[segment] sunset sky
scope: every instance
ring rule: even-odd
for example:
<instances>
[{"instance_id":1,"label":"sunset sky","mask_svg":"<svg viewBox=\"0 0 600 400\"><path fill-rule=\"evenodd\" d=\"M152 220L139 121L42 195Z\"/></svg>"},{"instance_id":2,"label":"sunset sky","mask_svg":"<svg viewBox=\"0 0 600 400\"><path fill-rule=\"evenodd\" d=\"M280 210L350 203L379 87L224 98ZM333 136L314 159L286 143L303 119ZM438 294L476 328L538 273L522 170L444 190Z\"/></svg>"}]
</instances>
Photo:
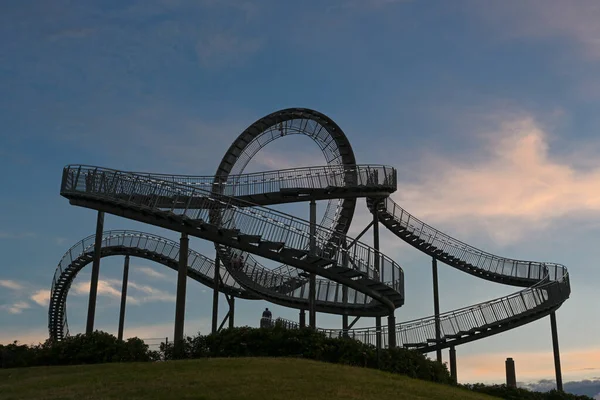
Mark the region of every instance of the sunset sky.
<instances>
[{"instance_id":1,"label":"sunset sky","mask_svg":"<svg viewBox=\"0 0 600 400\"><path fill-rule=\"evenodd\" d=\"M212 175L228 146L248 125L266 114L286 107L308 107L325 113L340 125L352 144L358 163L387 164L398 169L398 190L392 198L417 217L459 239L500 256L566 264L571 274L572 296L556 313L565 381L600 380L599 258L600 220L600 3L594 0L463 1L341 0L290 2L270 0L118 0L90 2L70 1L6 0L0 6L0 208L0 344L14 340L32 342L46 339L48 294L56 265L69 246L95 232L95 211L74 207L59 195L62 167L73 162L127 170ZM505 358L515 358L518 381L529 382L554 378L549 317L517 329L457 348L459 381L503 382ZM146 338L173 336L175 273L159 265L133 258L125 335ZM395 312L398 322L432 314L431 260L386 231L382 236L382 251L403 266L406 279L406 304ZM447 311L512 293L516 288L490 283L440 265L441 311ZM262 150L248 167L253 171L325 164L318 147L305 137L285 137ZM103 259L96 327L116 334L123 257ZM188 282L186 334L210 331L212 290L192 281ZM69 292L68 311L71 333L84 331L90 268L80 274ZM254 301L237 301L236 324L257 326L263 307L271 307L274 315L297 320L297 311ZM104 229L138 229L176 239L178 234L108 215ZM371 218L361 199L351 233L356 236ZM213 258L215 250L210 243L192 238L191 247ZM318 326L341 327L341 317L318 314ZM277 207L302 217L308 217L308 204ZM373 326L374 319L362 319L357 326ZM225 300L221 297L221 317L225 316Z\"/></svg>"}]
</instances>

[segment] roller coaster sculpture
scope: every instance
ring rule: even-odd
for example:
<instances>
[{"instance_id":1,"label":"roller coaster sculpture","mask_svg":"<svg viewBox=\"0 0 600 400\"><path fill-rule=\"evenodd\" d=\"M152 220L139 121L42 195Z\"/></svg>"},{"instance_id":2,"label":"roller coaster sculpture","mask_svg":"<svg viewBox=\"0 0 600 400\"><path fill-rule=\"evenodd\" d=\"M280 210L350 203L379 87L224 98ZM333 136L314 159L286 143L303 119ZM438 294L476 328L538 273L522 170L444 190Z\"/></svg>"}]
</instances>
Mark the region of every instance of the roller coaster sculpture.
<instances>
[{"instance_id":1,"label":"roller coaster sculpture","mask_svg":"<svg viewBox=\"0 0 600 400\"><path fill-rule=\"evenodd\" d=\"M264 299L283 306L311 311L311 326L316 311L345 315L343 329L321 329L329 336L347 335L378 346L401 346L427 352L448 348L505 331L550 315L570 296L568 270L561 264L509 259L484 252L435 229L408 213L388 196L396 190L396 171L393 167L378 165L357 165L352 147L340 127L327 116L309 109L294 108L278 111L260 119L245 130L228 149L214 176L189 176L131 172L84 165L69 165L63 170L61 194L73 204L158 226L215 242L216 262L176 242L151 234L133 231L101 231L77 243L63 256L54 274L49 311L49 334L58 341L68 334L66 302L69 287L79 271L93 261L98 248L98 258L117 254L146 258L175 269L184 261L188 277L210 286L217 284L218 290L229 296L245 299ZM393 311L404 304L404 283L402 267L379 251L378 238L373 247L346 236L352 220L357 200L364 197L374 218L374 232L380 223L402 240L438 261L479 278L523 288L512 294L445 313L396 324ZM293 134L307 135L321 148L327 165L245 174L244 169L255 155L271 141ZM311 206L311 222L268 208L272 204L310 201L312 206L316 200L329 200L321 223L317 224ZM350 329L346 316L377 317L378 327ZM256 255L282 263L278 268L270 269L262 265ZM299 327L297 322L281 320L289 328ZM388 324L380 326L381 316L388 316Z\"/></svg>"}]
</instances>

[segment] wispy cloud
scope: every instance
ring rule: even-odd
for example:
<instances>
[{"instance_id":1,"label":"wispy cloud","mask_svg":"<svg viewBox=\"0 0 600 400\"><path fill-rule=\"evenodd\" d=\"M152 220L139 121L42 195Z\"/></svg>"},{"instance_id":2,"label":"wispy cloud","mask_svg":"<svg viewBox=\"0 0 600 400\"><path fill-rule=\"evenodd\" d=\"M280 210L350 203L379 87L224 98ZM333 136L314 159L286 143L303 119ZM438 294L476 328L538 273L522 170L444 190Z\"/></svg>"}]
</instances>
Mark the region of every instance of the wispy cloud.
<instances>
[{"instance_id":1,"label":"wispy cloud","mask_svg":"<svg viewBox=\"0 0 600 400\"><path fill-rule=\"evenodd\" d=\"M22 301L20 301L10 305L4 305L0 306L0 309L8 311L11 314L20 314L24 311L23 310L31 308L30 304L26 302Z\"/></svg>"},{"instance_id":2,"label":"wispy cloud","mask_svg":"<svg viewBox=\"0 0 600 400\"><path fill-rule=\"evenodd\" d=\"M153 269L149 267L143 266L135 266L134 269L135 270L151 278L159 279L164 280L168 280L169 278L168 276Z\"/></svg>"},{"instance_id":3,"label":"wispy cloud","mask_svg":"<svg viewBox=\"0 0 600 400\"><path fill-rule=\"evenodd\" d=\"M121 293L115 281L98 280L98 286L97 291L98 295L120 299L121 297ZM73 294L78 295L85 295L89 294L90 290L90 282L79 282L72 286ZM138 300L132 297L128 296L128 301L132 304L139 304Z\"/></svg>"},{"instance_id":4,"label":"wispy cloud","mask_svg":"<svg viewBox=\"0 0 600 400\"><path fill-rule=\"evenodd\" d=\"M49 303L50 295L50 291L46 289L40 289L33 293L30 298L36 303L41 306L44 307L48 307Z\"/></svg>"},{"instance_id":5,"label":"wispy cloud","mask_svg":"<svg viewBox=\"0 0 600 400\"><path fill-rule=\"evenodd\" d=\"M175 295L171 294L167 292L147 285L143 285L137 284L133 282L129 282L129 286L134 289L135 289L144 294L143 296L138 296L139 301L143 303L150 302L162 301L167 302L175 302Z\"/></svg>"},{"instance_id":6,"label":"wispy cloud","mask_svg":"<svg viewBox=\"0 0 600 400\"><path fill-rule=\"evenodd\" d=\"M428 221L440 223L460 221L461 229L468 230L475 219L485 226L494 226L489 231L495 240L506 243L517 239L529 230L547 226L551 221L565 216L600 211L600 163L595 158L583 168L575 168L579 161L576 157L551 156L549 150L549 135L531 115L504 119L488 137L479 153L469 159L453 159L445 154L427 154L423 156L416 181L397 183L403 189L393 196L406 210Z\"/></svg>"},{"instance_id":7,"label":"wispy cloud","mask_svg":"<svg viewBox=\"0 0 600 400\"><path fill-rule=\"evenodd\" d=\"M138 284L129 280L127 287L133 289L128 291L127 302L132 305L138 305L151 302L168 302L175 301L175 296L165 291L146 285ZM108 280L98 280L98 295L104 296L116 299L121 299L121 281L110 279ZM79 282L72 287L76 295L85 295L89 294L90 286L90 282Z\"/></svg>"},{"instance_id":8,"label":"wispy cloud","mask_svg":"<svg viewBox=\"0 0 600 400\"><path fill-rule=\"evenodd\" d=\"M1 287L13 290L19 290L23 289L23 285L15 281L11 280L0 280L0 287Z\"/></svg>"}]
</instances>

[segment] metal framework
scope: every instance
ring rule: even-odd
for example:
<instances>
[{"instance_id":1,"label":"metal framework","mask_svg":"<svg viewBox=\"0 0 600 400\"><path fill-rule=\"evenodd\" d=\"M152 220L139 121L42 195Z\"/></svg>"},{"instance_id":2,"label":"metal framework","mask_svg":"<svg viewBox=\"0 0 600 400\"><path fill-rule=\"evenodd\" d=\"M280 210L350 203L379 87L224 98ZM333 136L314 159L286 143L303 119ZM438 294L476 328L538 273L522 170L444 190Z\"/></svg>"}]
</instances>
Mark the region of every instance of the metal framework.
<instances>
[{"instance_id":1,"label":"metal framework","mask_svg":"<svg viewBox=\"0 0 600 400\"><path fill-rule=\"evenodd\" d=\"M185 252L188 257L187 275L214 288L213 330L217 330L218 292L226 293L230 308L226 318L233 324L233 298L263 299L285 306L309 311L310 325L314 327L316 311L343 315L343 329L320 330L331 336L346 335L381 347L398 345L428 353L450 347L452 365L455 346L514 328L554 313L571 294L567 268L559 264L508 259L479 250L431 227L410 214L388 198L396 189L396 169L380 165L357 165L351 145L339 126L323 114L307 109L285 109L261 118L244 131L228 149L214 176L171 175L123 171L84 165L69 165L63 171L61 194L74 204L99 211L95 254L92 236L75 245L61 260L53 281L49 318L50 336L59 340L66 332L66 297L71 281L80 269L95 258L94 273L98 270L100 256L119 254L146 257L176 269L180 260L182 274L186 269L177 255L158 250L158 242L173 252L178 243L139 232L102 232L101 215L108 213L151 224L214 242L220 265L216 270L213 262L190 250ZM394 310L404 304L404 281L402 268L379 250L379 224L433 259L435 316L395 324ZM511 295L440 314L437 296L437 261L483 279L524 288ZM262 149L274 140L293 134L306 135L322 149L327 165L247 174L243 173L250 160ZM373 247L346 236L358 200L365 197L374 219L359 237L373 225ZM312 205L310 222L269 208L269 204L329 200L322 222L315 223ZM377 317L376 327L355 329L348 322L348 315ZM255 255L283 263L277 269L268 269L258 262ZM558 374L560 370L556 330L554 318L552 323ZM210 270L193 268L198 259L205 260ZM297 322L279 320L286 327L297 328ZM155 247L153 251L141 244L141 237ZM88 326L93 323L92 295ZM381 316L388 316L388 325L381 325Z\"/></svg>"}]
</instances>

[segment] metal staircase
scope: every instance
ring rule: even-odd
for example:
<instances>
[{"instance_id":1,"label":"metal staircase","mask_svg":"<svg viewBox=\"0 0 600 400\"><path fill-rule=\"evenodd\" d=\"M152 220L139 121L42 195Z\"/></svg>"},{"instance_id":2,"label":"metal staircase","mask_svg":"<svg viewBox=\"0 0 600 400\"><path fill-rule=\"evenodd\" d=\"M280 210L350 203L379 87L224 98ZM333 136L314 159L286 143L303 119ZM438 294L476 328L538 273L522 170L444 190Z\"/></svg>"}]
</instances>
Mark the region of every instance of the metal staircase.
<instances>
[{"instance_id":1,"label":"metal staircase","mask_svg":"<svg viewBox=\"0 0 600 400\"><path fill-rule=\"evenodd\" d=\"M66 303L68 291L77 274L87 265L93 261L95 235L91 235L80 241L73 246L64 254L57 267L53 279L50 296L48 325L51 339L61 340L68 333L68 328L66 314ZM178 269L180 247L179 243L153 234L129 230L115 230L103 232L101 247L101 257L120 255L128 255L150 260L166 266L174 270ZM190 249L188 255L188 269L187 273L189 277L203 284L212 286L215 266L214 261ZM226 269L222 267L220 271L221 282L219 289L223 293L245 299L260 299L255 295L245 290L232 278Z\"/></svg>"},{"instance_id":2,"label":"metal staircase","mask_svg":"<svg viewBox=\"0 0 600 400\"><path fill-rule=\"evenodd\" d=\"M354 302L342 303L339 289L339 301L320 301L317 306L318 311L336 313L347 312L351 315L386 315L403 304L403 274L401 269L394 261L370 247L357 241L347 248L342 244L353 242L345 236L320 226L316 227L316 254L309 254L310 224L298 218L263 207L256 206L228 196L217 194L170 180L159 180L158 176L84 166L69 166L64 169L61 194L74 204L107 212L185 233L223 245L287 264L319 275L360 292L364 297L356 296ZM255 282L251 290L280 304L300 308L307 307L307 300L274 290ZM256 262L251 264L256 275L261 270L263 276L268 276L264 267ZM224 211L228 218L214 218L214 213ZM286 277L282 277L278 283L279 288L285 287ZM164 198L170 199L170 208L164 205ZM380 268L379 272L373 267L377 262ZM272 277L269 283L278 281ZM240 284L244 285L244 280L240 278ZM185 206L179 204L185 199Z\"/></svg>"}]
</instances>

